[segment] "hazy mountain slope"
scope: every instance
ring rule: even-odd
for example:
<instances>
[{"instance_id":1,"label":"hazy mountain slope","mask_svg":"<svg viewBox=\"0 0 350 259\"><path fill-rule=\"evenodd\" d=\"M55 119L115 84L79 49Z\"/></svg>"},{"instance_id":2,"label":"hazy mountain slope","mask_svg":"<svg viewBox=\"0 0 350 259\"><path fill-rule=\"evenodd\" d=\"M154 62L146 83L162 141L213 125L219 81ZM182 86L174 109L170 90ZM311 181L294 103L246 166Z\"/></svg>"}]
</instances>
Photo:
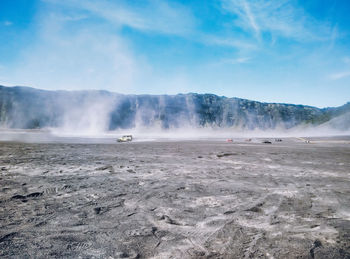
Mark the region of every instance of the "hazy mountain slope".
<instances>
[{"instance_id":1,"label":"hazy mountain slope","mask_svg":"<svg viewBox=\"0 0 350 259\"><path fill-rule=\"evenodd\" d=\"M346 130L350 129L350 112L347 112L347 113L340 115L320 125L320 127L324 127L331 128L339 130Z\"/></svg>"},{"instance_id":2,"label":"hazy mountain slope","mask_svg":"<svg viewBox=\"0 0 350 259\"><path fill-rule=\"evenodd\" d=\"M99 130L112 130L120 128L132 128L142 126L158 126L164 128L170 128L187 126L200 127L234 127L248 129L273 129L277 127L290 128L305 123L319 125L350 111L350 103L340 107L321 109L314 107L300 105L269 103L264 103L242 99L222 97L211 94L197 94L193 93L173 95L122 95L105 91L47 91L24 87L8 87L0 86L0 126L12 128L28 128L61 127L80 129L93 128Z\"/></svg>"}]
</instances>

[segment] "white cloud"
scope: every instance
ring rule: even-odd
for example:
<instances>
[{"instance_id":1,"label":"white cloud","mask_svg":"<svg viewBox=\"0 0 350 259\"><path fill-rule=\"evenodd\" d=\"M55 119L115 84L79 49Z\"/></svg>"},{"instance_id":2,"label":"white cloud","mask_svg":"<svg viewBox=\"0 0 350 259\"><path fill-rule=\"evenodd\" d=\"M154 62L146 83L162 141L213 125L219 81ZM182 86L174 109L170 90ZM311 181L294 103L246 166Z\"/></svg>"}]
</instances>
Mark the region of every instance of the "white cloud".
<instances>
[{"instance_id":1,"label":"white cloud","mask_svg":"<svg viewBox=\"0 0 350 259\"><path fill-rule=\"evenodd\" d=\"M340 72L334 73L330 75L329 76L330 79L333 80L337 80L345 78L350 77L350 71L342 71L344 72Z\"/></svg>"},{"instance_id":2,"label":"white cloud","mask_svg":"<svg viewBox=\"0 0 350 259\"><path fill-rule=\"evenodd\" d=\"M125 26L133 28L137 30L166 34L185 35L193 31L196 24L195 19L189 9L179 4L158 0L151 0L146 2L118 1L113 1L101 0L97 1L87 0L82 1L74 0L60 1L62 0L44 0L45 2L59 6L67 7L74 10L84 11L95 17L98 17L116 26Z\"/></svg>"},{"instance_id":3,"label":"white cloud","mask_svg":"<svg viewBox=\"0 0 350 259\"><path fill-rule=\"evenodd\" d=\"M269 33L272 38L277 37L283 37L292 39L303 42L309 41L328 40L334 41L336 36L335 30L332 34L332 29L326 24L322 24L318 22L310 16L301 8L297 6L297 2L292 0L281 0L277 1L263 0L250 1L246 0L222 0L222 6L225 11L234 14L236 18L233 23L248 32L252 32L258 40L262 33Z\"/></svg>"},{"instance_id":4,"label":"white cloud","mask_svg":"<svg viewBox=\"0 0 350 259\"><path fill-rule=\"evenodd\" d=\"M257 38L260 38L260 29L256 22L255 16L253 15L251 11L250 6L247 2L248 1L243 1L243 7L246 14L249 20L249 22L251 26L254 30L256 34Z\"/></svg>"},{"instance_id":5,"label":"white cloud","mask_svg":"<svg viewBox=\"0 0 350 259\"><path fill-rule=\"evenodd\" d=\"M246 0L241 0L243 1L237 3L239 3L239 8L243 9L241 10L243 11L239 11L240 15L244 14L244 17L250 25L251 27L254 31L257 39L260 39L260 28L256 21L255 15L253 14L251 10L250 5Z\"/></svg>"}]
</instances>

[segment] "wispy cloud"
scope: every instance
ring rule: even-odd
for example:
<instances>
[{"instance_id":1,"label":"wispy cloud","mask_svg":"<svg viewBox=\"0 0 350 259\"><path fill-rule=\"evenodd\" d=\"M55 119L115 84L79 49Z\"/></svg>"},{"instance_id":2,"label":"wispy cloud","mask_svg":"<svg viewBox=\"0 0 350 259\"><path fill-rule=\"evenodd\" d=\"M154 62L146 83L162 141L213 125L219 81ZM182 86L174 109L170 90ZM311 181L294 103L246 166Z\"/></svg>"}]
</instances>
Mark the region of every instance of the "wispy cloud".
<instances>
[{"instance_id":1,"label":"wispy cloud","mask_svg":"<svg viewBox=\"0 0 350 259\"><path fill-rule=\"evenodd\" d=\"M3 24L5 26L11 26L13 23L10 21L4 21Z\"/></svg>"},{"instance_id":2,"label":"wispy cloud","mask_svg":"<svg viewBox=\"0 0 350 259\"><path fill-rule=\"evenodd\" d=\"M251 5L245 0L241 0L239 1L224 1L224 7L228 10L236 14L239 18L242 23L242 24L239 25L244 25L244 27L253 31L257 39L260 39L260 25L257 24L255 16L255 12L254 14L251 9Z\"/></svg>"},{"instance_id":3,"label":"wispy cloud","mask_svg":"<svg viewBox=\"0 0 350 259\"><path fill-rule=\"evenodd\" d=\"M109 30L102 26L91 25L76 29L71 29L71 20L64 16L50 14L43 12L39 18L40 24L40 29L37 33L37 37L35 42L22 49L19 58L20 60L14 68L7 68L6 75L6 80L18 85L28 85L41 88L66 89L96 89L101 88L110 89L114 89L118 91L126 91L131 87L139 69L143 65L141 61L136 62L136 58L128 46L129 45L127 41L115 34L111 34Z\"/></svg>"},{"instance_id":4,"label":"wispy cloud","mask_svg":"<svg viewBox=\"0 0 350 259\"><path fill-rule=\"evenodd\" d=\"M242 50L255 50L257 47L255 43L250 40L237 37L235 38L228 36L223 36L207 35L203 35L196 40L200 41L205 44L210 45L215 45L219 46L230 47Z\"/></svg>"},{"instance_id":5,"label":"wispy cloud","mask_svg":"<svg viewBox=\"0 0 350 259\"><path fill-rule=\"evenodd\" d=\"M86 0L83 1L73 0L62 1L58 0L44 0L45 2L56 5L66 7L72 9L84 11L93 16L97 17L117 26L124 26L147 32L153 32L165 34L184 35L193 31L196 21L190 10L181 4L157 0L153 0L144 2L122 1L110 1L102 0L98 1Z\"/></svg>"},{"instance_id":6,"label":"wispy cloud","mask_svg":"<svg viewBox=\"0 0 350 259\"><path fill-rule=\"evenodd\" d=\"M252 58L250 57L237 57L239 58L226 59L222 59L220 63L223 64L233 64L231 65L238 64L245 64L250 62Z\"/></svg>"},{"instance_id":7,"label":"wispy cloud","mask_svg":"<svg viewBox=\"0 0 350 259\"><path fill-rule=\"evenodd\" d=\"M114 25L116 28L127 27L147 33L155 33L165 35L174 35L182 37L187 40L207 45L228 47L241 50L246 49L252 50L256 48L256 44L250 40L238 37L232 37L225 35L219 36L201 31L197 24L201 23L193 13L191 9L174 1L169 1L153 0L138 2L136 3L122 0L118 1L114 1L102 0L98 1L86 0L83 2L76 0L68 0L64 1L56 0L41 0L57 7L69 8L70 11L75 10L79 13L76 16L66 15L66 20L72 20L82 18L96 17L105 21L106 23ZM257 37L259 37L259 29L256 24L247 4L245 8L251 16L250 20L256 31Z\"/></svg>"},{"instance_id":8,"label":"wispy cloud","mask_svg":"<svg viewBox=\"0 0 350 259\"><path fill-rule=\"evenodd\" d=\"M319 23L309 15L301 8L296 5L296 1L290 0L281 0L277 1L263 0L250 1L246 0L222 0L222 6L225 11L230 12L236 16L234 23L237 26L248 32L253 32L255 37L259 39L260 35L264 33L269 33L272 38L277 37L283 37L303 42L319 40L330 40L334 41L334 37L336 37L336 31L332 31L332 28L326 24Z\"/></svg>"},{"instance_id":9,"label":"wispy cloud","mask_svg":"<svg viewBox=\"0 0 350 259\"><path fill-rule=\"evenodd\" d=\"M343 57L342 61L346 64L350 64L350 57Z\"/></svg>"},{"instance_id":10,"label":"wispy cloud","mask_svg":"<svg viewBox=\"0 0 350 259\"><path fill-rule=\"evenodd\" d=\"M230 66L240 66L245 65L250 63L253 59L252 57L244 56L237 56L239 57L226 58L222 58L214 61L210 63L206 64L206 67L211 68L220 68Z\"/></svg>"},{"instance_id":11,"label":"wispy cloud","mask_svg":"<svg viewBox=\"0 0 350 259\"><path fill-rule=\"evenodd\" d=\"M329 79L334 80L339 80L345 78L350 77L350 71L342 71L344 72L340 72L334 73L329 75Z\"/></svg>"},{"instance_id":12,"label":"wispy cloud","mask_svg":"<svg viewBox=\"0 0 350 259\"><path fill-rule=\"evenodd\" d=\"M336 39L337 40L339 35L337 34L339 34L338 31L338 27L336 24L331 30L330 40L329 49L332 49L336 43Z\"/></svg>"},{"instance_id":13,"label":"wispy cloud","mask_svg":"<svg viewBox=\"0 0 350 259\"><path fill-rule=\"evenodd\" d=\"M147 33L186 37L193 29L196 22L188 8L176 3L157 0L151 0L146 2L116 1L96 1L86 0L82 1L72 0L63 1L59 0L41 0L44 4L36 18L38 25L35 42L26 46L19 54L19 61L15 68L8 68L1 72L6 77L2 80L19 85L28 85L41 88L62 89L108 89L114 91L127 93L135 92L138 87L145 87L146 82L151 81L155 83L160 75L155 76L151 73L146 73L153 70L151 63L146 57L134 52L132 46L132 41L123 35L122 28L127 27Z\"/></svg>"},{"instance_id":14,"label":"wispy cloud","mask_svg":"<svg viewBox=\"0 0 350 259\"><path fill-rule=\"evenodd\" d=\"M248 1L243 0L243 6L245 13L248 18L249 22L251 26L254 30L257 38L260 39L260 29L256 22L255 16L253 14L251 10L250 5L246 2Z\"/></svg>"}]
</instances>

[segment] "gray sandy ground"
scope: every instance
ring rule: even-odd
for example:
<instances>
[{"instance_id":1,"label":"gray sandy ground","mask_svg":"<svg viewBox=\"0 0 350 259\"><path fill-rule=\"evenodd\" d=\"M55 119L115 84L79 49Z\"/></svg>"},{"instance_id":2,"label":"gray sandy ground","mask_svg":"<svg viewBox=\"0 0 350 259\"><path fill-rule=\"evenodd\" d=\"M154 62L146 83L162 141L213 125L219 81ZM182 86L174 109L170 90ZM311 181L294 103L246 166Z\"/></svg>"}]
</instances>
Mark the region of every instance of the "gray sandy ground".
<instances>
[{"instance_id":1,"label":"gray sandy ground","mask_svg":"<svg viewBox=\"0 0 350 259\"><path fill-rule=\"evenodd\" d=\"M0 257L39 258L55 257L74 258L282 258L350 258L350 144L342 141L331 142L323 141L308 144L287 139L269 144L253 143L198 142L156 142L109 144L32 144L0 142Z\"/></svg>"}]
</instances>

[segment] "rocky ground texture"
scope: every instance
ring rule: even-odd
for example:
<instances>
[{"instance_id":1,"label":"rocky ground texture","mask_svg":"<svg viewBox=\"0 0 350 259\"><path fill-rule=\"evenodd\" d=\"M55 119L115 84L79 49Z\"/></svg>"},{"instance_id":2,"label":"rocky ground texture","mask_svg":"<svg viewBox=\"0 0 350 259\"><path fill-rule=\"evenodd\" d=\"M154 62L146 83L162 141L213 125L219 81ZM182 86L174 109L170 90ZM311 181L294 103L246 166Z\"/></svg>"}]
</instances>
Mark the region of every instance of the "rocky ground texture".
<instances>
[{"instance_id":1,"label":"rocky ground texture","mask_svg":"<svg viewBox=\"0 0 350 259\"><path fill-rule=\"evenodd\" d=\"M23 143L5 142L0 143L0 257L20 257L45 258L50 257L81 258L350 258L350 143L340 141L315 141L308 144L296 139L285 139L269 144L239 141L228 143L221 141L197 141L141 142L106 144Z\"/></svg>"}]
</instances>

